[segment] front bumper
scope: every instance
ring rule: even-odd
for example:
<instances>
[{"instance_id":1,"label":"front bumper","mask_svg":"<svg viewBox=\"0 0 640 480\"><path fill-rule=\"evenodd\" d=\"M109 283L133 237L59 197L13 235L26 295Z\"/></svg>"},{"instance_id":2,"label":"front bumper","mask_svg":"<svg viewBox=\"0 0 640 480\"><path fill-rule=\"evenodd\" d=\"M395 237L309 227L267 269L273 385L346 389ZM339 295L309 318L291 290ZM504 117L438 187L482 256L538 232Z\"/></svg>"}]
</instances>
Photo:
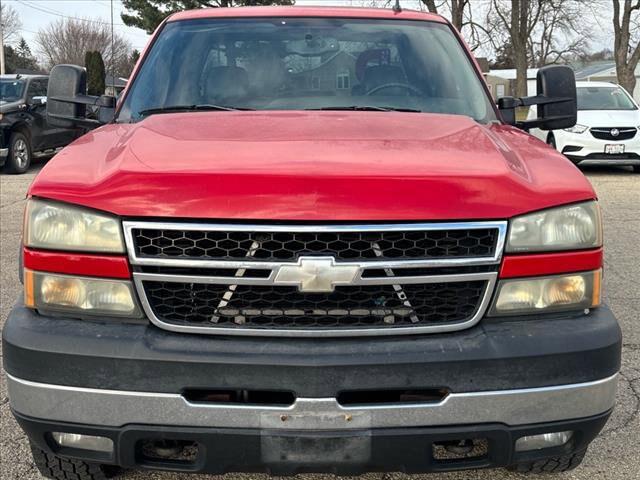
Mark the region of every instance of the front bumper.
<instances>
[{"instance_id":1,"label":"front bumper","mask_svg":"<svg viewBox=\"0 0 640 480\"><path fill-rule=\"evenodd\" d=\"M559 131L555 132L556 145L558 150L575 163L594 164L640 165L640 132L634 138L626 140L604 140L595 138L588 130L581 134L577 134L564 131ZM625 146L625 152L622 154L605 154L605 147L610 144L621 144Z\"/></svg>"},{"instance_id":2,"label":"front bumper","mask_svg":"<svg viewBox=\"0 0 640 480\"><path fill-rule=\"evenodd\" d=\"M355 475L375 471L387 471L413 473L504 467L556 456L569 455L584 450L603 428L611 412L605 412L597 416L576 420L511 427L498 423L475 425L457 425L445 427L421 427L314 431L196 427L169 427L165 425L149 425L133 424L120 428L41 421L17 414L16 418L31 440L41 448L63 456L125 467L198 473L263 472L275 475L289 475L311 472L332 473L342 475ZM107 437L113 440L114 449L111 454L89 453L57 446L48 434L53 431L60 431ZM566 445L527 452L516 452L513 446L519 437L560 431L573 431L573 437ZM196 444L198 452L192 458L162 459L145 454L144 445L153 440L168 440ZM485 446L462 458L442 458L438 448L445 442L457 442L463 439Z\"/></svg>"},{"instance_id":3,"label":"front bumper","mask_svg":"<svg viewBox=\"0 0 640 480\"><path fill-rule=\"evenodd\" d=\"M309 339L216 337L171 333L146 324L95 323L41 316L18 304L11 313L3 331L4 366L7 372L11 407L32 440L45 448L54 449L48 436L51 431L108 432L117 447L113 457L98 459L107 463L170 468L156 462L149 465L136 453L138 438L188 438L204 446L205 457L180 469L211 472L268 470L278 474L309 470L354 473L371 470L398 470L412 471L506 465L522 459L513 451L513 440L523 432L576 423L570 429L580 433L569 448L576 450L596 436L613 405L620 361L621 335L616 320L606 306L583 315L484 320L468 330L443 334L372 338ZM296 401L290 406L202 403L185 398L185 391L197 389L291 391ZM489 457L451 467L435 462L424 450L435 441L450 438L484 437L494 446ZM336 400L343 391L382 391L394 389L439 389L448 392L442 399L426 402L388 404L342 405ZM324 463L332 444L325 439L341 438L345 449L367 448L366 453L336 465ZM246 457L238 458L226 446L242 440L263 445ZM57 452L90 459L90 452ZM285 460L269 456L275 451L284 453ZM357 445L363 437L371 440L367 447Z\"/></svg>"}]
</instances>

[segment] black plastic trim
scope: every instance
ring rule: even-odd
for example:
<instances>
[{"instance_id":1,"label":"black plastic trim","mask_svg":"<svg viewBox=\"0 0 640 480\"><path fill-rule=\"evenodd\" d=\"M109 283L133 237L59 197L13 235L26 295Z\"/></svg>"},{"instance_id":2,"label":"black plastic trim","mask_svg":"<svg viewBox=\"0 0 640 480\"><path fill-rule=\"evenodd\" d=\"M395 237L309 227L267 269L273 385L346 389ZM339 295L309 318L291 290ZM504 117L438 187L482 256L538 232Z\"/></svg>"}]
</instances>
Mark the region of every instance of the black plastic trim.
<instances>
[{"instance_id":1,"label":"black plastic trim","mask_svg":"<svg viewBox=\"0 0 640 480\"><path fill-rule=\"evenodd\" d=\"M115 464L125 467L220 474L230 472L263 472L275 475L293 475L298 473L319 472L346 475L357 475L368 472L396 471L414 473L502 467L562 455L567 455L584 450L603 428L611 412L583 419L513 427L497 424L462 425L443 427L422 427L344 431L280 431L237 429L170 427L150 425L131 425L121 428L112 428L44 421L13 413L32 442L47 451L58 455L90 461ZM165 439L197 442L198 454L193 462L151 461L140 454L138 447L140 440ZM74 449L63 449L51 443L50 434L52 430L110 437L114 442L116 454L112 457ZM488 440L488 453L478 458L454 460L435 460L431 452L432 443L473 438ZM514 451L515 440L521 436L545 433L555 431L574 431L573 437L566 445L534 451L518 453Z\"/></svg>"},{"instance_id":2,"label":"black plastic trim","mask_svg":"<svg viewBox=\"0 0 640 480\"><path fill-rule=\"evenodd\" d=\"M520 317L484 320L470 329L442 334L356 338L276 338L230 337L172 333L153 326L72 320L42 316L18 304L10 314L3 331L4 369L14 377L41 383L116 390L179 393L185 389L262 390L284 390L293 392L297 397L334 397L343 390L445 388L454 393L537 387L588 382L612 376L620 369L621 332L613 314L606 306L575 316L564 314L535 318Z\"/></svg>"}]
</instances>

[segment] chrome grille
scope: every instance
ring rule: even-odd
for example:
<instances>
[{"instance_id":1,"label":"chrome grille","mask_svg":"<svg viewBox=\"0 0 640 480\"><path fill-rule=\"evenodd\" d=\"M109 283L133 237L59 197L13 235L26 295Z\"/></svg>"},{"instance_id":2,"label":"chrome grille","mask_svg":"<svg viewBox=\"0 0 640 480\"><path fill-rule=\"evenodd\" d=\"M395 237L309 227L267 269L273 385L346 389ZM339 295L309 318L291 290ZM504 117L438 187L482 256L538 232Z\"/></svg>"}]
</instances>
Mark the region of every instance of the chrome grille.
<instances>
[{"instance_id":1,"label":"chrome grille","mask_svg":"<svg viewBox=\"0 0 640 480\"><path fill-rule=\"evenodd\" d=\"M622 141L631 139L635 137L637 130L635 127L621 127L617 128L613 127L595 127L590 129L590 131L594 138L603 140L616 141ZM614 136L614 130L618 134Z\"/></svg>"},{"instance_id":2,"label":"chrome grille","mask_svg":"<svg viewBox=\"0 0 640 480\"><path fill-rule=\"evenodd\" d=\"M506 233L506 222L475 222L386 225L263 225L123 222L130 260L134 268L134 280L145 311L153 323L168 330L212 334L284 336L336 336L422 333L458 330L476 324L486 311L495 283Z\"/></svg>"}]
</instances>

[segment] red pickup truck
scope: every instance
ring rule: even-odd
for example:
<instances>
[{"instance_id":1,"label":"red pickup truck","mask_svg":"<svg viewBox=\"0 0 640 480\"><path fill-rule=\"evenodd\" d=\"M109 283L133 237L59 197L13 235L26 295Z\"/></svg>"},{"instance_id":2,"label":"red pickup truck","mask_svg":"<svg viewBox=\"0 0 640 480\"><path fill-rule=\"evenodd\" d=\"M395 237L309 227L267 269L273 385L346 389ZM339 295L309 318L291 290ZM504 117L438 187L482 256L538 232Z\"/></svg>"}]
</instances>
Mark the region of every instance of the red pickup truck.
<instances>
[{"instance_id":1,"label":"red pickup truck","mask_svg":"<svg viewBox=\"0 0 640 480\"><path fill-rule=\"evenodd\" d=\"M116 467L196 472L331 472L350 475L368 471L426 472L503 466L522 472L559 472L576 467L613 410L622 339L616 319L602 301L603 234L597 197L588 181L566 158L522 130L567 128L576 122L575 80L570 68L558 66L540 69L536 97L492 99L474 59L453 26L439 16L404 9L270 8L196 10L172 15L159 26L117 105L112 97L87 97L85 70L67 64L52 69L46 114L54 124L86 126L90 131L57 154L40 172L28 192L21 266L24 294L10 314L3 332L3 352L12 412L28 436L37 468L47 477L59 479L101 479L116 473ZM517 122L516 107L537 105L538 118ZM99 108L97 119L85 118L87 104Z\"/></svg>"}]
</instances>

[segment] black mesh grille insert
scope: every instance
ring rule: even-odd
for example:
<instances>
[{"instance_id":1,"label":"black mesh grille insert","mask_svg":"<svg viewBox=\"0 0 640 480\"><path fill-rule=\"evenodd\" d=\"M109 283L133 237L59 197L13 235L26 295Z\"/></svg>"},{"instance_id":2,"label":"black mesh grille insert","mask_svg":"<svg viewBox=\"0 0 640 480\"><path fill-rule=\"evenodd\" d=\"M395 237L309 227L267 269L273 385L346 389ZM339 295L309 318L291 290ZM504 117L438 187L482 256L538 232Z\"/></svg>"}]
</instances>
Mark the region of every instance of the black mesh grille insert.
<instances>
[{"instance_id":1,"label":"black mesh grille insert","mask_svg":"<svg viewBox=\"0 0 640 480\"><path fill-rule=\"evenodd\" d=\"M337 287L332 293L302 293L295 287L243 285L234 286L154 281L144 281L144 290L153 311L160 320L177 325L205 327L306 329L376 327L420 326L464 321L473 317L480 304L487 282L483 280L424 284L360 286Z\"/></svg>"},{"instance_id":2,"label":"black mesh grille insert","mask_svg":"<svg viewBox=\"0 0 640 480\"><path fill-rule=\"evenodd\" d=\"M250 250L252 259L270 261L290 261L302 256L317 255L334 256L337 260L352 261L366 259L394 259L490 257L494 255L499 231L494 228L453 230L410 231L400 232L387 231L357 232L241 232L197 231L186 230L133 229L133 237L137 256L149 258L189 258L223 260L241 259L247 257Z\"/></svg>"}]
</instances>

